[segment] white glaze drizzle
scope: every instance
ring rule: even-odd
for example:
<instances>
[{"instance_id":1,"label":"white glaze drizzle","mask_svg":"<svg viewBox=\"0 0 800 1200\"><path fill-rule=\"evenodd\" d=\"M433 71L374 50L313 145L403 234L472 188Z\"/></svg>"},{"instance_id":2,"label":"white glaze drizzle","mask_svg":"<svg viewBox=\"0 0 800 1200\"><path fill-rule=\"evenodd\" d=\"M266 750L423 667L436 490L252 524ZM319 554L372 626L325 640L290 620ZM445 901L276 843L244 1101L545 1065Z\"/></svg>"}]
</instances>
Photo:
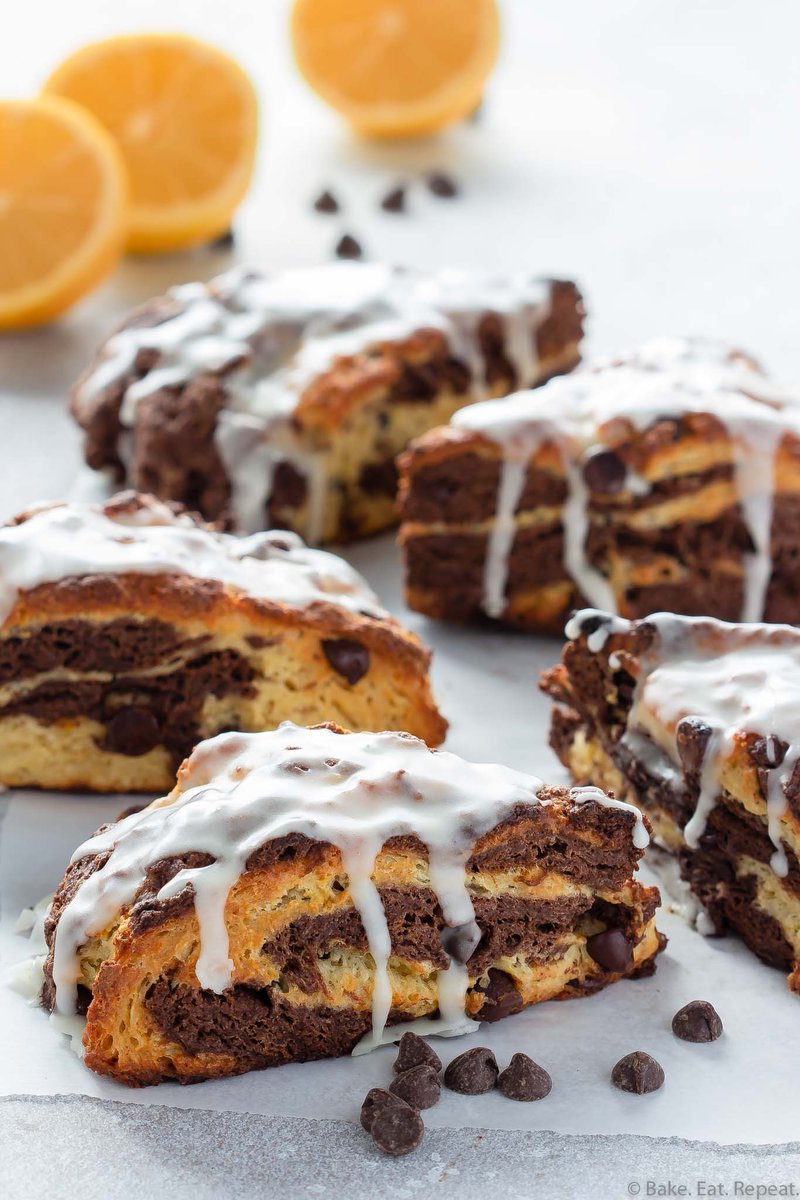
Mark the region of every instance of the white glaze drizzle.
<instances>
[{"instance_id":1,"label":"white glaze drizzle","mask_svg":"<svg viewBox=\"0 0 800 1200\"><path fill-rule=\"evenodd\" d=\"M134 511L77 503L42 508L20 524L0 527L0 622L7 618L19 593L64 578L111 573L176 574L219 581L256 598L299 607L318 600L370 615L385 615L369 585L348 563L333 554L308 548L296 534L284 531L265 532L241 538L200 528L188 515L177 515L165 505L151 499Z\"/></svg>"},{"instance_id":2,"label":"white glaze drizzle","mask_svg":"<svg viewBox=\"0 0 800 1200\"><path fill-rule=\"evenodd\" d=\"M153 862L194 851L211 855L212 864L180 871L157 895L172 898L191 883L201 942L195 970L200 986L222 993L233 978L225 917L227 896L253 853L270 840L295 832L333 844L340 850L352 900L361 915L375 969L372 1002L372 1029L360 1046L361 1051L398 1038L404 1027L386 1028L392 997L387 967L391 949L387 920L372 876L381 846L393 836L415 834L428 846L430 880L447 924L474 946L480 937L464 870L474 843L517 805L547 804L541 780L501 766L469 763L447 752L432 752L418 739L398 733L338 734L328 729L304 729L287 722L276 730L255 734L224 734L200 744L180 772L180 791L121 821L82 844L71 860L108 852L105 864L83 881L60 915L53 948L53 978L56 988L56 1012L68 1018L74 1013L80 949L91 935L101 933L134 898ZM456 1035L476 1026L465 1014L467 968L452 957L448 968L438 975L440 1019L411 1023L416 1030ZM591 787L571 789L572 802L618 808L633 815L632 839L641 849L648 841L639 811Z\"/></svg>"},{"instance_id":3,"label":"white glaze drizzle","mask_svg":"<svg viewBox=\"0 0 800 1200\"><path fill-rule=\"evenodd\" d=\"M229 404L220 413L215 438L232 487L232 509L241 530L261 529L278 462L288 459L310 482L308 541L315 542L322 532L326 477L325 453L310 450L292 418L305 389L340 358L366 352L382 343L403 341L420 329L437 329L446 337L453 355L470 367L470 399L480 399L486 392L483 357L477 336L480 319L489 312L499 316L505 331L505 351L522 386L534 383L537 375L536 330L549 313L550 286L521 272L502 279L453 270L426 274L375 264L340 262L268 275L236 269L210 283L182 285L167 294L178 310L157 326L125 329L111 336L96 367L79 385L76 400L85 403L130 372L140 351L157 351L158 364L124 391L119 417L125 431L135 428L137 404L160 388L182 385L204 371L223 375Z\"/></svg>"},{"instance_id":4,"label":"white glaze drizzle","mask_svg":"<svg viewBox=\"0 0 800 1200\"><path fill-rule=\"evenodd\" d=\"M721 771L737 740L746 733L765 737L767 753L773 764L767 775L767 830L774 849L771 866L777 876L786 877L788 861L782 839L782 821L787 809L786 790L800 757L800 631L789 626L760 624L735 625L708 618L690 618L660 612L647 618L646 624L657 629L656 642L643 654L624 738L648 737L654 754L660 750L678 765L677 727L684 718L696 718L710 730L701 762L699 795L695 810L683 830L684 841L697 849L721 790ZM609 637L631 630L632 622L587 608L574 615L566 629L567 638L576 638L591 624L586 644L591 652L602 652ZM653 721L668 741L653 740ZM780 741L788 747L781 761L778 749Z\"/></svg>"},{"instance_id":5,"label":"white glaze drizzle","mask_svg":"<svg viewBox=\"0 0 800 1200\"><path fill-rule=\"evenodd\" d=\"M561 512L564 535L564 566L583 596L595 607L615 611L615 595L607 579L590 563L584 550L590 515L590 499L582 469L588 456L619 441L623 427L641 432L661 418L691 413L707 413L720 421L732 439L736 484L743 519L755 549L745 557L742 620L760 620L771 573L771 536L774 459L782 437L790 431L800 436L800 393L767 380L751 363L723 344L700 340L658 339L632 352L597 362L568 376L558 377L541 388L464 407L451 419L454 425L481 433L501 445L503 452L495 522L489 536L484 566L484 608L491 617L503 615L509 558L515 536L514 513L523 488L526 462L547 442L557 446L567 480L567 497ZM635 495L645 495L650 487L644 478L629 473L626 484Z\"/></svg>"}]
</instances>

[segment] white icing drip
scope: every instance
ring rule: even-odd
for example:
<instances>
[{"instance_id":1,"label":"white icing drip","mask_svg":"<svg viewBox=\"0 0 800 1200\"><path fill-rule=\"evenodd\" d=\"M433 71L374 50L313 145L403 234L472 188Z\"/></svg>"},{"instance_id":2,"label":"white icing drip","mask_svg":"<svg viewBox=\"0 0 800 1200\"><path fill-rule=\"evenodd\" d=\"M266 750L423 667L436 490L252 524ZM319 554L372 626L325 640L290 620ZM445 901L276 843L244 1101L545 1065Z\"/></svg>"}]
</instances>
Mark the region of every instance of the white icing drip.
<instances>
[{"instance_id":1,"label":"white icing drip","mask_svg":"<svg viewBox=\"0 0 800 1200\"><path fill-rule=\"evenodd\" d=\"M722 765L745 735L763 736L770 765L767 776L767 830L775 850L770 863L776 875L786 877L789 865L782 839L787 806L786 791L800 757L800 631L788 626L760 624L733 625L708 618L689 618L660 612L647 618L647 624L655 627L658 639L643 655L624 738L656 737L662 751L678 764L677 731L680 721L691 717L710 729L701 764L699 797L694 812L682 832L687 845L697 849L720 793ZM586 638L591 652L601 652L609 635L629 631L632 623L585 609L573 617L567 627L567 637L576 638L589 621L599 621L598 628Z\"/></svg>"},{"instance_id":2,"label":"white icing drip","mask_svg":"<svg viewBox=\"0 0 800 1200\"><path fill-rule=\"evenodd\" d=\"M340 262L268 275L235 270L207 284L191 284L171 289L166 300L178 309L159 325L125 329L109 338L98 366L81 382L76 400L86 402L133 370L139 351L156 351L158 363L140 379L126 386L119 415L124 431L134 428L138 404L161 387L180 386L204 371L223 375L230 403L220 416L215 436L232 488L232 509L240 527L246 531L262 529L277 462L288 459L310 483L308 540L314 543L322 533L327 465L325 450L311 451L291 419L307 386L342 358L367 352L382 343L404 341L421 329L438 329L447 339L452 354L470 367L472 399L486 395L483 356L477 334L481 316L496 313L505 329L505 351L522 385L533 384L537 376L536 330L549 313L549 284L520 273L501 280L449 269L430 275L374 264Z\"/></svg>"},{"instance_id":3,"label":"white icing drip","mask_svg":"<svg viewBox=\"0 0 800 1200\"><path fill-rule=\"evenodd\" d=\"M20 592L65 578L108 573L178 574L217 580L257 598L299 607L315 601L325 601L357 612L384 615L376 596L355 569L333 554L308 548L296 534L281 531L256 534L241 538L200 528L186 515L176 515L165 505L152 501L137 511L116 511L75 503L41 509L21 524L0 527L0 621L6 620Z\"/></svg>"},{"instance_id":4,"label":"white icing drip","mask_svg":"<svg viewBox=\"0 0 800 1200\"><path fill-rule=\"evenodd\" d=\"M525 483L527 464L526 459L507 456L502 464L495 519L488 539L484 571L483 600L484 611L491 617L500 617L505 609L506 600L505 596L510 555L516 532L515 514Z\"/></svg>"},{"instance_id":5,"label":"white icing drip","mask_svg":"<svg viewBox=\"0 0 800 1200\"><path fill-rule=\"evenodd\" d=\"M732 441L738 493L743 519L755 549L744 561L743 620L760 620L771 572L771 531L774 459L784 434L800 435L800 393L769 381L749 362L718 343L663 338L636 351L553 380L537 390L471 405L454 414L452 424L484 434L503 448L505 461L513 460L513 480L519 484L519 446L526 445L528 460L547 443L558 447L567 477L568 495L562 510L565 568L584 597L595 607L616 611L615 594L607 579L589 562L584 547L590 522L590 495L581 469L587 457L666 417L692 413L712 415L723 425ZM503 515L504 528L489 539L484 571L484 596L488 615L500 616L496 595L501 582L504 590L515 530L507 528L509 483L502 469L497 511ZM625 482L635 495L647 494L649 481L629 471Z\"/></svg>"},{"instance_id":6,"label":"white icing drip","mask_svg":"<svg viewBox=\"0 0 800 1200\"><path fill-rule=\"evenodd\" d=\"M191 883L201 940L196 972L200 985L221 993L231 982L233 969L225 921L227 897L253 853L270 840L296 832L339 848L352 900L361 915L375 969L372 999L372 1030L359 1049L368 1049L398 1035L398 1026L385 1031L392 999L388 965L391 948L387 923L373 877L376 855L390 837L415 833L428 847L430 880L448 926L464 933L473 947L479 935L466 879L466 863L474 843L517 805L549 803L539 798L541 780L500 766L472 764L445 752L430 752L421 741L403 734L338 734L327 729L303 729L286 722L279 729L259 734L224 734L200 745L180 773L182 790L123 820L81 845L71 861L108 852L107 862L84 880L61 914L54 941L53 978L56 988L56 1012L70 1018L74 1013L80 949L92 935L103 933L135 896L153 862L194 851L211 855L212 864L182 871L159 891L159 899L176 895ZM438 977L440 1019L411 1024L428 1032L459 1034L476 1025L465 1014L467 969L454 959ZM642 849L648 837L639 811L592 788L576 788L570 793L574 803L610 806L634 815L633 840Z\"/></svg>"}]
</instances>

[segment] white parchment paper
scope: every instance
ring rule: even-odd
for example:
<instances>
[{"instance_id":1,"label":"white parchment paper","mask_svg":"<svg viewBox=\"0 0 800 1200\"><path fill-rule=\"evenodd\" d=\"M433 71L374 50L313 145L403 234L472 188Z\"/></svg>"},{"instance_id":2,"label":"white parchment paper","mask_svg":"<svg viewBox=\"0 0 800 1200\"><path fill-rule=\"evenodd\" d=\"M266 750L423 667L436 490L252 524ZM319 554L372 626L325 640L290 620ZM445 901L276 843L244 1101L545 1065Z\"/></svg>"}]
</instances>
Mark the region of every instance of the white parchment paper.
<instances>
[{"instance_id":1,"label":"white parchment paper","mask_svg":"<svg viewBox=\"0 0 800 1200\"><path fill-rule=\"evenodd\" d=\"M440 1104L424 1115L428 1127L482 1127L590 1134L641 1134L751 1143L794 1141L800 1126L800 1073L797 1069L800 1003L788 990L782 973L763 966L734 939L706 941L677 916L665 911L658 922L671 941L653 978L620 983L594 997L541 1005L465 1038L434 1041L444 1062L472 1045L491 1045L502 1067L516 1050L524 1050L548 1069L554 1080L551 1096L536 1104L513 1103L498 1093L471 1098L444 1092ZM73 1093L134 1103L309 1118L357 1120L361 1100L369 1087L389 1084L394 1051L388 1047L365 1057L295 1065L183 1088L170 1084L135 1091L91 1074L44 1015L7 987L0 987L0 1026L5 1044L0 1094L47 1095ZM386 603L434 646L434 680L440 703L451 724L447 747L475 760L498 760L556 781L564 779L562 770L547 746L548 703L536 690L537 672L557 659L559 643L487 630L462 630L435 625L407 613L400 602L397 558L390 537L358 547L348 556L369 578ZM75 846L130 802L126 797L103 798L20 792L11 794L0 832L0 959L5 967L26 955L26 941L13 931L20 910L54 889ZM664 1066L667 1081L661 1092L642 1097L620 1093L608 1083L612 1065L624 1054L638 1048L652 1053ZM716 1044L691 1046L671 1034L671 1015L686 1002L698 997L712 1001L724 1019L725 1035Z\"/></svg>"}]
</instances>

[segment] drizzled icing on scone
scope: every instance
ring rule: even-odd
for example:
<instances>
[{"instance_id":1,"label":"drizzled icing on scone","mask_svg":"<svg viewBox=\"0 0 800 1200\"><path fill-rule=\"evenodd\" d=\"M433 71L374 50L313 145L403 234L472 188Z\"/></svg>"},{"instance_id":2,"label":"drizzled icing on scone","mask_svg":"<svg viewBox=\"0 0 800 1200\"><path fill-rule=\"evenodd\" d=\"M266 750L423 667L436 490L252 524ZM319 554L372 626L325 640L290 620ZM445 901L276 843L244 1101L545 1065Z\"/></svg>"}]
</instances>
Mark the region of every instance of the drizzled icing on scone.
<instances>
[{"instance_id":1,"label":"drizzled icing on scone","mask_svg":"<svg viewBox=\"0 0 800 1200\"><path fill-rule=\"evenodd\" d=\"M746 356L712 341L664 338L648 343L639 349L554 380L540 389L465 407L452 418L453 425L482 434L502 446L503 458L494 522L488 543L484 569L483 608L493 618L503 615L510 556L516 531L515 513L523 492L529 460L546 443L556 446L567 481L567 498L562 509L565 569L584 598L596 607L616 611L616 597L609 581L589 560L585 547L590 525L590 491L583 472L594 455L607 451L664 419L707 413L723 427L731 443L735 483L742 518L754 549L744 557L743 621L761 620L771 573L771 538L775 455L786 432L800 435L800 396L769 381ZM620 488L641 496L651 489L647 480L621 466Z\"/></svg>"},{"instance_id":2,"label":"drizzled icing on scone","mask_svg":"<svg viewBox=\"0 0 800 1200\"><path fill-rule=\"evenodd\" d=\"M232 489L231 507L240 529L261 529L278 462L289 460L306 480L309 506L308 537L314 543L322 533L326 477L324 455L305 444L292 417L306 388L340 359L370 351L386 343L401 342L423 328L437 330L446 338L452 355L471 369L470 396L477 400L489 392L477 328L483 315L494 314L504 323L505 353L522 384L534 383L537 367L536 330L549 313L549 284L522 274L501 280L483 279L456 270L427 275L376 264L340 262L268 275L237 269L207 284L196 283L173 288L166 296L163 316L156 325L132 325L109 338L98 364L81 382L74 397L80 405L115 385L122 388L120 419L123 429L133 429L138 403L162 388L179 387L208 372L223 379L227 400L218 417L215 437ZM135 378L142 355L155 364L139 378Z\"/></svg>"},{"instance_id":3,"label":"drizzled icing on scone","mask_svg":"<svg viewBox=\"0 0 800 1200\"><path fill-rule=\"evenodd\" d=\"M464 964L481 937L466 879L466 865L476 841L519 805L543 804L541 780L501 766L469 763L449 753L430 751L423 742L404 733L340 733L331 727L302 728L286 722L276 730L255 734L225 734L200 744L179 773L179 790L86 841L73 856L73 862L95 855L108 855L101 867L83 881L59 917L53 947L53 979L56 989L56 1012L66 1017L74 1013L80 949L92 935L102 933L134 899L153 863L191 852L207 853L213 861L207 865L179 871L158 893L159 900L176 896L191 884L199 930L199 949L195 969L199 986L221 994L234 980L225 913L228 896L254 853L272 839L295 833L333 845L340 851L351 900L361 917L375 971L372 995L372 1031L358 1046L364 1051L401 1035L403 1026L386 1027L393 1001L388 964L392 945L387 920L373 876L376 859L387 839L414 834L428 847L430 884L449 930L457 930L460 952L438 976L439 1019L412 1023L418 1031L457 1035L475 1027L465 1010L468 975ZM633 844L642 849L648 837L638 810L610 798L594 787L571 790L572 803L612 806L631 813Z\"/></svg>"},{"instance_id":4,"label":"drizzled icing on scone","mask_svg":"<svg viewBox=\"0 0 800 1200\"><path fill-rule=\"evenodd\" d=\"M258 599L298 607L319 601L372 615L386 615L368 584L348 563L333 554L308 548L296 534L279 530L242 537L216 532L154 499L125 493L101 506L73 503L43 507L18 523L0 527L0 622L8 617L19 594L43 584L69 578L108 574L174 574L219 581Z\"/></svg>"},{"instance_id":5,"label":"drizzled icing on scone","mask_svg":"<svg viewBox=\"0 0 800 1200\"><path fill-rule=\"evenodd\" d=\"M574 615L565 629L568 639L584 635L590 652L602 652L611 637L640 628L653 628L657 635L642 654L624 656L624 665L613 652L609 661L636 675L636 685L624 737L639 748L642 734L656 754L666 754L674 765L681 764L680 743L690 741L698 760L699 792L695 810L682 832L688 847L697 849L724 784L721 776L735 745L749 734L760 738L760 759L766 771L767 831L775 849L771 867L781 878L789 872L782 836L788 788L800 758L800 631L786 625L734 625L708 618L689 618L666 613L655 614L637 624L589 608Z\"/></svg>"}]
</instances>

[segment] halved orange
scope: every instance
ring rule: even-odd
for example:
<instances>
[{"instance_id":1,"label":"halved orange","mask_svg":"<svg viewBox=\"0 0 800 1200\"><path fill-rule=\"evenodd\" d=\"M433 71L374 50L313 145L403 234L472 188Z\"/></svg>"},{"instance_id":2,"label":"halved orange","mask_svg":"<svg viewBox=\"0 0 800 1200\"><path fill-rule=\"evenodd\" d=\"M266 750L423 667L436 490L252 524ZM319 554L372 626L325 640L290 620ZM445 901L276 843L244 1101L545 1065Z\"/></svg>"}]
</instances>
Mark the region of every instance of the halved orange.
<instances>
[{"instance_id":1,"label":"halved orange","mask_svg":"<svg viewBox=\"0 0 800 1200\"><path fill-rule=\"evenodd\" d=\"M0 101L0 329L13 329L42 323L58 315L102 280L115 265L123 249L126 226L127 181L123 161L111 137L94 118L69 101L50 97L26 101Z\"/></svg>"},{"instance_id":2,"label":"halved orange","mask_svg":"<svg viewBox=\"0 0 800 1200\"><path fill-rule=\"evenodd\" d=\"M249 187L254 165L257 134L257 97L248 76L235 61L215 47L180 34L137 34L112 38L80 49L57 68L44 85L45 93L63 95L85 107L103 124L117 142L127 166L132 187L128 248L137 251L173 250L212 239L228 230L233 213Z\"/></svg>"},{"instance_id":3,"label":"halved orange","mask_svg":"<svg viewBox=\"0 0 800 1200\"><path fill-rule=\"evenodd\" d=\"M364 134L399 137L429 133L470 114L480 102L486 80L496 61L499 43L499 18L495 0L295 0L291 27L295 58L304 77L319 94Z\"/></svg>"}]
</instances>

